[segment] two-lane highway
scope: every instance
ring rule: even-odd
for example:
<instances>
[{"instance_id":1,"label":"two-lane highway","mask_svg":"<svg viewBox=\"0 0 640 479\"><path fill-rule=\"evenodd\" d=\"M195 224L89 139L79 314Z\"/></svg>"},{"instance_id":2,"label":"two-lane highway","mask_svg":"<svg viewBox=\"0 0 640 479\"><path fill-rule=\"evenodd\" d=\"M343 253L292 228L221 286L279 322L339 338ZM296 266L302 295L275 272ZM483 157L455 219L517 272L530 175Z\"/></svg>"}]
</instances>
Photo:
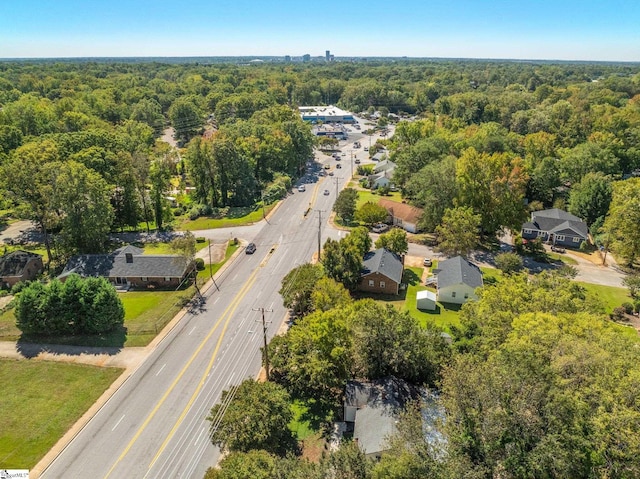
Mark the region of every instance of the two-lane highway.
<instances>
[{"instance_id":1,"label":"two-lane highway","mask_svg":"<svg viewBox=\"0 0 640 479\"><path fill-rule=\"evenodd\" d=\"M220 399L222 391L240 383L243 379L256 376L261 366L262 326L260 308L267 310L268 338L272 337L280 326L286 313L278 292L283 277L292 267L309 261L317 246L318 224L317 213L303 214L310 208L326 211L322 216L324 226L335 196L318 194L328 187L327 178L309 175L306 192L296 192L284 201L252 241L258 246L254 255L241 254L218 280L220 291L212 287L205 293L206 303L202 312L186 315L67 447L43 474L44 478L151 478L202 477L207 468L217 462L219 452L209 441L209 423L206 419L212 406Z\"/></svg>"}]
</instances>

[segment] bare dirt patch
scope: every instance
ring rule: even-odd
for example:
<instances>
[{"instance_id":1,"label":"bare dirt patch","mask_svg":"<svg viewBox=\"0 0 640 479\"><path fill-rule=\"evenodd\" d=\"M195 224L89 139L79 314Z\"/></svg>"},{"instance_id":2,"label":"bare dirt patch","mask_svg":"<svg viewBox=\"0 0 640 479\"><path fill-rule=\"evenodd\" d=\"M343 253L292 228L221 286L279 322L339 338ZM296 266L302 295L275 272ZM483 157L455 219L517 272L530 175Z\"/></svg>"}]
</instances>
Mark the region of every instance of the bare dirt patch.
<instances>
[{"instance_id":1,"label":"bare dirt patch","mask_svg":"<svg viewBox=\"0 0 640 479\"><path fill-rule=\"evenodd\" d=\"M597 250L591 253L585 253L578 251L572 251L567 250L566 253L570 256L575 256L590 262L596 265L601 266L603 262L600 254Z\"/></svg>"},{"instance_id":2,"label":"bare dirt patch","mask_svg":"<svg viewBox=\"0 0 640 479\"><path fill-rule=\"evenodd\" d=\"M0 309L1 309L9 303L13 298L13 296L11 295L6 295L8 296L0 297Z\"/></svg>"}]
</instances>

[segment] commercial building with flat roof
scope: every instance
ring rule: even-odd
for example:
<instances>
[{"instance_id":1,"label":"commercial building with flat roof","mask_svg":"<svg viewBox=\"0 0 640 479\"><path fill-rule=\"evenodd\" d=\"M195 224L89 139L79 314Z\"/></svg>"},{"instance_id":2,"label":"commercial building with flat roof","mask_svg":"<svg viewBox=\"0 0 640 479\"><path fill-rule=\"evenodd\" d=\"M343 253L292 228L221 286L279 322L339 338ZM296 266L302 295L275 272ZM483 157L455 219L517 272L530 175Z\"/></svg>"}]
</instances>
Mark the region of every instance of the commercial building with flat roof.
<instances>
[{"instance_id":1,"label":"commercial building with flat roof","mask_svg":"<svg viewBox=\"0 0 640 479\"><path fill-rule=\"evenodd\" d=\"M336 123L355 123L356 121L352 113L350 113L332 105L328 106L305 106L299 107L299 111L303 120L311 122Z\"/></svg>"}]
</instances>

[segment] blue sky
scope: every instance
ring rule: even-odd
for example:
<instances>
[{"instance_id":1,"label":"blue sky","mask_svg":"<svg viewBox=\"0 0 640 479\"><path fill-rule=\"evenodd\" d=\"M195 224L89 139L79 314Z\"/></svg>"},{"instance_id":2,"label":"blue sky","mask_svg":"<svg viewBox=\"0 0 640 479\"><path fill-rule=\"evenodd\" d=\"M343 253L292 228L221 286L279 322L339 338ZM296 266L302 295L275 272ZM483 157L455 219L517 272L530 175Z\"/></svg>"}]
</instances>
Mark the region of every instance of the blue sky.
<instances>
[{"instance_id":1,"label":"blue sky","mask_svg":"<svg viewBox=\"0 0 640 479\"><path fill-rule=\"evenodd\" d=\"M328 48L337 56L395 56L640 61L640 0L494 0L386 0L307 1L303 0L189 0L0 0L0 58L29 57L136 56L200 56L323 55Z\"/></svg>"}]
</instances>

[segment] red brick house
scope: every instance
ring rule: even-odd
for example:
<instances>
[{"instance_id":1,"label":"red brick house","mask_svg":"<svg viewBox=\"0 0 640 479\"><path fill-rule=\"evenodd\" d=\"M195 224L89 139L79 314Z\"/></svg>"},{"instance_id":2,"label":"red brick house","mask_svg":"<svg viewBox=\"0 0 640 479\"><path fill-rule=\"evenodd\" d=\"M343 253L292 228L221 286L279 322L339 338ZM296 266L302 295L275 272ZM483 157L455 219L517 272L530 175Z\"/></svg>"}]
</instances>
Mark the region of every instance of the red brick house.
<instances>
[{"instance_id":1,"label":"red brick house","mask_svg":"<svg viewBox=\"0 0 640 479\"><path fill-rule=\"evenodd\" d=\"M402 280L403 270L403 263L400 257L394 253L383 248L365 253L360 282L357 289L361 291L376 293L397 295L399 291L399 287Z\"/></svg>"},{"instance_id":2,"label":"red brick house","mask_svg":"<svg viewBox=\"0 0 640 479\"><path fill-rule=\"evenodd\" d=\"M20 281L27 281L35 279L38 274L43 270L43 264L41 255L21 250L17 250L0 257L0 287L10 288Z\"/></svg>"},{"instance_id":3,"label":"red brick house","mask_svg":"<svg viewBox=\"0 0 640 479\"><path fill-rule=\"evenodd\" d=\"M92 276L96 277L103 276L116 286L122 287L172 289L178 287L188 274L195 270L195 262L187 264L184 257L179 255L144 255L142 249L132 246L126 246L107 254L92 254L75 256L71 258L58 278L63 281L67 276L74 273L84 277Z\"/></svg>"}]
</instances>

